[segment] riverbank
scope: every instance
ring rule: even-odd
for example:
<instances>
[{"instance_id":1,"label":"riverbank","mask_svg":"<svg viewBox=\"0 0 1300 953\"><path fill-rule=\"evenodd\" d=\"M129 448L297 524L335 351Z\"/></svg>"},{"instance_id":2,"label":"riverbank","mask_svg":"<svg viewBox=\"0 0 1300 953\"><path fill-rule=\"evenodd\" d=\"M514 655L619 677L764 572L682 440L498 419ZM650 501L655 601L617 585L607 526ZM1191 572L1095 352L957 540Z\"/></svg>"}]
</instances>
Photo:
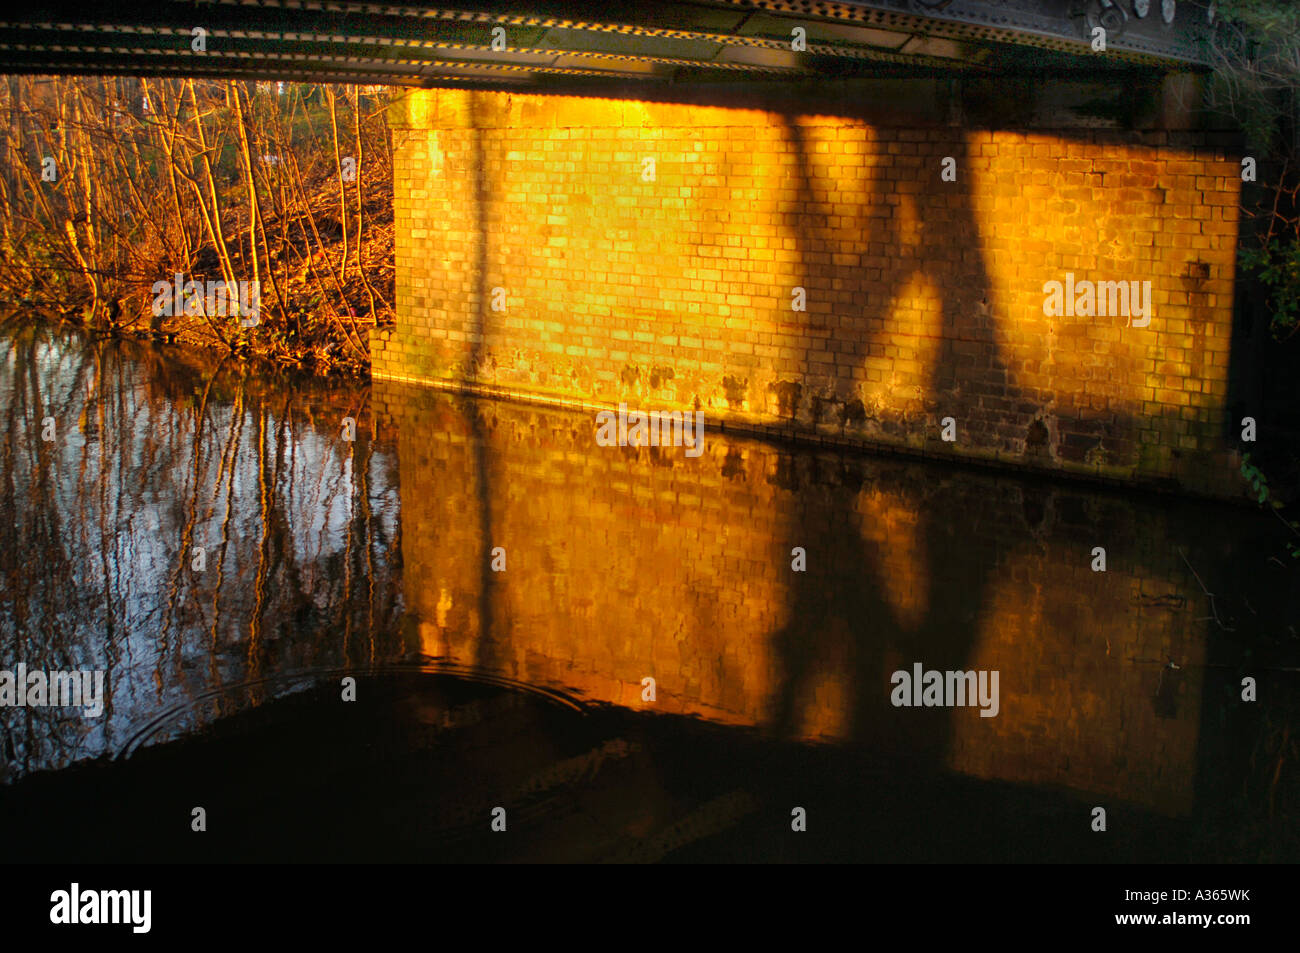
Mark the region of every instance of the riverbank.
<instances>
[{"instance_id":1,"label":"riverbank","mask_svg":"<svg viewBox=\"0 0 1300 953\"><path fill-rule=\"evenodd\" d=\"M3 215L0 219L0 292L18 311L84 327L90 332L180 343L321 373L366 374L370 361L370 333L393 321L394 275L391 149L384 114L388 93L370 88L224 81L21 77L0 92ZM159 284L174 283L180 281L255 290L255 318L193 297L180 308L157 307Z\"/></svg>"}]
</instances>

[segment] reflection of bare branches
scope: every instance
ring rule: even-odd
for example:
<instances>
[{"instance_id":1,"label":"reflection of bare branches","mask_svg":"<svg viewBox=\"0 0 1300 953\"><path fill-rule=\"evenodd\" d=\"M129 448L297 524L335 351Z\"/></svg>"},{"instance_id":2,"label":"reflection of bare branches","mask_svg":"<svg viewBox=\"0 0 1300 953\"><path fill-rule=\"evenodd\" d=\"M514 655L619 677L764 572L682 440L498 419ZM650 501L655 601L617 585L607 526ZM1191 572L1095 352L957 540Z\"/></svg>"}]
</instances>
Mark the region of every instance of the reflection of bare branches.
<instances>
[{"instance_id":1,"label":"reflection of bare branches","mask_svg":"<svg viewBox=\"0 0 1300 953\"><path fill-rule=\"evenodd\" d=\"M365 576L367 583L367 630L369 634L368 661L373 665L376 659L375 626L375 579L373 553L370 542L372 538L370 492L370 470L373 452L373 441L368 437L366 441L366 450L358 478L358 487L362 516L362 537L365 542Z\"/></svg>"},{"instance_id":2,"label":"reflection of bare branches","mask_svg":"<svg viewBox=\"0 0 1300 953\"><path fill-rule=\"evenodd\" d=\"M96 725L60 709L0 710L0 748L9 778L114 748L140 719L198 697L213 687L241 681L269 659L265 644L273 632L288 638L277 647L327 667L347 660L340 638L346 623L354 641L363 636L373 658L397 644L398 578L388 555L393 552L396 465L391 455L372 444L355 453L362 474L324 464L339 459L338 433L325 422L365 399L311 382L292 389L227 371L186 355L161 358L156 351L125 342L90 344L75 336L18 326L0 345L0 650L6 659L49 670L87 668L111 671L113 713ZM207 572L188 571L195 545L207 549ZM349 533L351 585L336 569ZM58 440L41 441L41 420L56 417ZM323 403L337 408L314 419L303 410ZM243 427L259 427L258 441L242 441Z\"/></svg>"},{"instance_id":3,"label":"reflection of bare branches","mask_svg":"<svg viewBox=\"0 0 1300 953\"><path fill-rule=\"evenodd\" d=\"M1209 599L1213 619L1223 630L1231 632L1236 628L1227 626L1219 617L1215 603L1215 595L1209 591L1194 568L1193 568L1181 549L1178 550L1179 555L1192 573L1198 584Z\"/></svg>"},{"instance_id":4,"label":"reflection of bare branches","mask_svg":"<svg viewBox=\"0 0 1300 953\"><path fill-rule=\"evenodd\" d=\"M201 475L202 452L207 405L214 378L210 377L207 381L194 416L194 434L191 446L193 465L190 476L193 486L186 509L187 517L181 536L181 547L175 570L168 585L168 595L163 627L160 636L162 654L166 654L168 637L179 590L179 581L186 561L193 545L195 524L197 519L198 497Z\"/></svg>"},{"instance_id":5,"label":"reflection of bare branches","mask_svg":"<svg viewBox=\"0 0 1300 953\"><path fill-rule=\"evenodd\" d=\"M220 526L220 541L216 564L216 582L212 594L212 624L209 635L211 651L214 655L219 649L219 635L218 630L222 617L220 610L220 599L230 538L231 522L234 511L235 476L235 462L242 439L244 416L243 403L245 391L241 388L237 391L231 415L231 436L228 442L229 464L224 460L218 475L217 489L219 493L223 471L228 474L225 511Z\"/></svg>"},{"instance_id":6,"label":"reflection of bare branches","mask_svg":"<svg viewBox=\"0 0 1300 953\"><path fill-rule=\"evenodd\" d=\"M250 618L247 654L250 674L255 677L261 672L261 622L266 603L268 564L272 533L270 512L274 504L274 493L267 476L267 456L266 434L269 421L266 414L257 414L258 429L257 450L258 522L260 537L258 547L258 558L254 584L254 602Z\"/></svg>"}]
</instances>

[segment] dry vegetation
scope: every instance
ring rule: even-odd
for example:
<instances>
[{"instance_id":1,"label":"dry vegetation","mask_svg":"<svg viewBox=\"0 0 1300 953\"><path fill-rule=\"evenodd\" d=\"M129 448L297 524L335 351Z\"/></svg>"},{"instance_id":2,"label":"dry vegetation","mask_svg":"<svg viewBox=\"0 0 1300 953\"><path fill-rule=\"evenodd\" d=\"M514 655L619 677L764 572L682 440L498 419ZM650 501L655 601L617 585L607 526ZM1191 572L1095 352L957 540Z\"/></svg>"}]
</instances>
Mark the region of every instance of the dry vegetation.
<instances>
[{"instance_id":1,"label":"dry vegetation","mask_svg":"<svg viewBox=\"0 0 1300 953\"><path fill-rule=\"evenodd\" d=\"M145 334L262 356L319 371L367 369L368 332L391 319L393 295L392 154L385 118L386 92L354 87L179 79L9 77L0 93L0 120L6 131L0 147L0 291L16 309L49 313L107 331ZM261 289L260 323L245 330L236 316L199 313L172 317L153 315L153 285L179 274L196 281L257 281Z\"/></svg>"}]
</instances>

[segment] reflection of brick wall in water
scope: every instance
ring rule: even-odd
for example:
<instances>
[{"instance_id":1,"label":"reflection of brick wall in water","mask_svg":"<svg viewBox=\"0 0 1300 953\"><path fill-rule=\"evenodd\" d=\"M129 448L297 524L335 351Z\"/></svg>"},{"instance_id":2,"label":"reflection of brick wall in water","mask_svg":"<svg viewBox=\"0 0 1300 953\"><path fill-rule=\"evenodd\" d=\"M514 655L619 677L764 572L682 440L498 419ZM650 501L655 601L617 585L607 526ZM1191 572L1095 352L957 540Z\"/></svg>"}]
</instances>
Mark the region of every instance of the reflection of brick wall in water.
<instances>
[{"instance_id":1,"label":"reflection of brick wall in water","mask_svg":"<svg viewBox=\"0 0 1300 953\"><path fill-rule=\"evenodd\" d=\"M393 112L398 326L372 338L374 375L484 385L572 400L703 408L712 415L866 442L1125 479L1176 479L1197 490L1239 495L1225 424L1240 168L1219 132L968 129L872 115L871 94L852 106L864 115L835 114L825 98L780 110L423 89L406 96ZM1043 285L1067 276L1090 281L1150 281L1154 316L1149 327L1128 327L1126 316L1045 316ZM945 415L960 423L957 443L938 439ZM944 159L955 159L956 181L940 178ZM806 311L792 310L796 287L806 289ZM656 161L653 181L643 179L645 158ZM504 309L490 306L494 288L502 288Z\"/></svg>"},{"instance_id":2,"label":"reflection of brick wall in water","mask_svg":"<svg viewBox=\"0 0 1300 953\"><path fill-rule=\"evenodd\" d=\"M657 679L656 709L812 739L854 741L929 765L992 778L1136 797L1171 813L1190 806L1199 724L1199 678L1186 670L1180 685L1156 699L1160 666L1138 660L1201 660L1203 634L1152 601L1187 590L1163 520L1114 501L894 462L801 454L706 431L705 455L692 461L679 451L596 447L591 417L506 404L468 402L407 386L378 383L374 390L378 418L398 425L406 602L418 618L422 651L600 701L641 708L641 678ZM976 710L896 709L889 704L889 673L918 661L933 669L1000 669L1000 715L981 719ZM484 442L491 539L482 540L479 458L467 412L476 405ZM1108 546L1109 572L1092 573L1090 550L1100 539ZM507 549L506 573L482 573L490 548ZM483 578L490 586L491 633L481 634ZM809 572L790 572L791 547L807 548Z\"/></svg>"},{"instance_id":3,"label":"reflection of brick wall in water","mask_svg":"<svg viewBox=\"0 0 1300 953\"><path fill-rule=\"evenodd\" d=\"M1090 571L1087 554L1099 533L1081 525L1044 543L1040 553L1022 552L999 568L999 582L991 590L972 667L1002 671L1002 712L991 720L958 713L949 762L955 769L982 777L1039 783L1057 776L1080 790L1138 800L1171 814L1187 813L1192 808L1201 707L1201 665L1205 659L1204 627L1152 604L1152 597L1191 593L1185 569L1172 550L1156 545L1127 551L1108 548L1111 561L1105 576ZM1147 541L1158 544L1167 540L1167 530L1151 524L1134 528ZM1166 661L1179 658L1180 669L1167 669Z\"/></svg>"}]
</instances>

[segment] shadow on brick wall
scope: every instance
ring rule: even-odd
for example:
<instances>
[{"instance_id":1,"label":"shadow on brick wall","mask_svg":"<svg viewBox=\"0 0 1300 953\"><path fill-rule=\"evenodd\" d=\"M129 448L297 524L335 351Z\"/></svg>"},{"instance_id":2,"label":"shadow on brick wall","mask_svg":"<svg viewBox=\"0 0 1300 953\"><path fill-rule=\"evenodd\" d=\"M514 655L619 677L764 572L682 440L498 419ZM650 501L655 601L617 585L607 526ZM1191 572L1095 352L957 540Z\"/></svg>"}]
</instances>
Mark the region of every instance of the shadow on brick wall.
<instances>
[{"instance_id":1,"label":"shadow on brick wall","mask_svg":"<svg viewBox=\"0 0 1300 953\"><path fill-rule=\"evenodd\" d=\"M925 614L918 627L901 627L881 580L863 583L871 568L843 564L843 553L864 552L865 533L857 500L865 487L858 481L833 480L818 489L802 486L799 470L788 466L778 471L779 485L798 499L801 492L814 492L830 513L814 527L803 522L806 511L800 506L787 515L784 544L776 559L789 563L795 546L807 551L808 571L791 573L789 624L771 635L783 672L772 726L783 735L798 735L797 717L821 668L828 663L847 671L860 694L848 717L852 738L871 737L877 730L879 702L875 695L890 690L880 679L888 657L938 670L966 670L979 636L977 627L994 563L971 559L963 550L962 536L974 528L953 525L951 513L929 507L921 512L917 532L930 561L926 574L930 588L920 599ZM930 281L942 291L942 339L926 390L928 395L942 395L964 387L966 400L1009 402L1017 400L987 317L963 312L964 303L974 298L988 302L990 289L968 191L959 184L955 203L950 192L933 191L916 197L921 243L930 249L924 262L945 261L949 272ZM819 227L832 210L819 208L804 132L791 115L784 115L784 133L795 152L797 198L794 233L801 262L831 261L830 242ZM875 206L898 210L879 187L869 200L857 206L853 227L860 230L862 244L900 245L896 216L865 218L861 210ZM941 767L946 759L949 721L922 717L928 730L916 734L913 756ZM874 309L867 309L867 327L885 328L891 304L912 280L915 268L890 271ZM833 339L840 329L819 324L814 317L805 330ZM804 363L802 377L816 384L816 370ZM839 283L822 273L818 286L831 289ZM957 154L958 168L967 168L964 154ZM868 350L881 343L869 336ZM773 317L789 321L791 312Z\"/></svg>"}]
</instances>

